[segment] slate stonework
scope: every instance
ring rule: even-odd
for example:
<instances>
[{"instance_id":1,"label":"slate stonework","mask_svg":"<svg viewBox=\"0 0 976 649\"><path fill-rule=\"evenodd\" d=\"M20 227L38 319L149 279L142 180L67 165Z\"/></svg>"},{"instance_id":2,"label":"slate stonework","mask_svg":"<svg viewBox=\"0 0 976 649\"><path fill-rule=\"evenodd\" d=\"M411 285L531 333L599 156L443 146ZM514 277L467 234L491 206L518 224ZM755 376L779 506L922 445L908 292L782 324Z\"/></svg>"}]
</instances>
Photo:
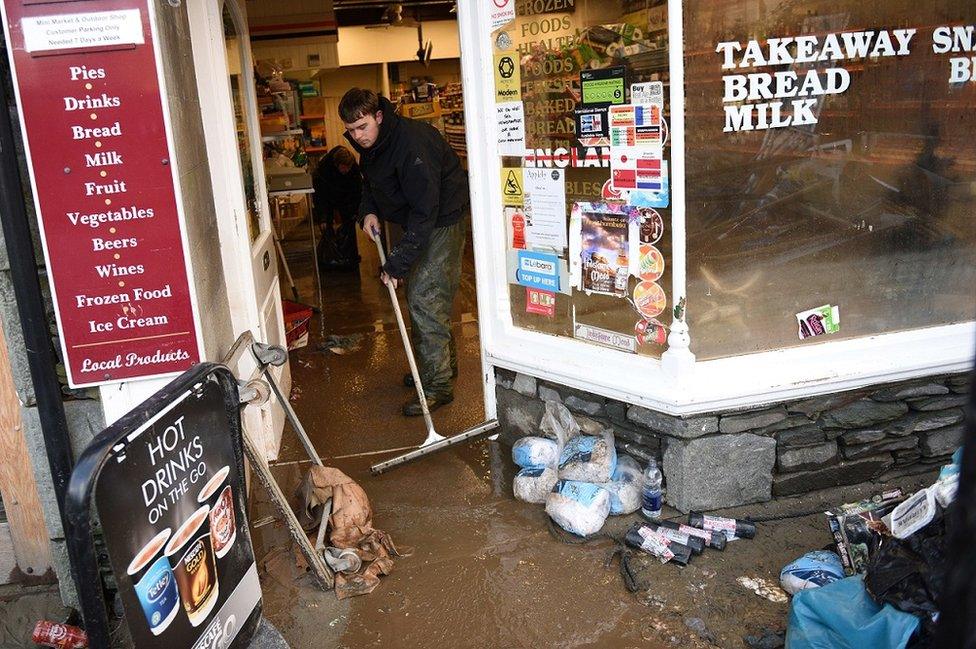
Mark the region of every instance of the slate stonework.
<instances>
[{"instance_id":1,"label":"slate stonework","mask_svg":"<svg viewBox=\"0 0 976 649\"><path fill-rule=\"evenodd\" d=\"M537 433L546 400L560 401L578 418L586 418L588 424L613 429L617 451L629 453L643 463L652 457L662 461L669 502L679 508L714 509L888 477L931 471L946 462L960 442L969 375L964 374L927 378L741 410L678 417L496 368L499 419L505 441Z\"/></svg>"}]
</instances>

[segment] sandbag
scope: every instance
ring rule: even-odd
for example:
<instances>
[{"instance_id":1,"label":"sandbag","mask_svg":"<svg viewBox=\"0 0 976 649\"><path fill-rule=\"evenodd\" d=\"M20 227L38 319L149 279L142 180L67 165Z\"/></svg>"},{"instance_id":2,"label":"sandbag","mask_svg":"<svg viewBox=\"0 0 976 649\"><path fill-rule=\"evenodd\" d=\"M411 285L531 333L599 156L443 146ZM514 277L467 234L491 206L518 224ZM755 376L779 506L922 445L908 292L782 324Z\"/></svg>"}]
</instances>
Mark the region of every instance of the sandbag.
<instances>
[{"instance_id":1,"label":"sandbag","mask_svg":"<svg viewBox=\"0 0 976 649\"><path fill-rule=\"evenodd\" d=\"M834 552L826 551L815 551L807 553L784 567L780 574L780 584L788 594L795 594L802 590L821 587L839 580L845 578L844 567L840 557Z\"/></svg>"},{"instance_id":2,"label":"sandbag","mask_svg":"<svg viewBox=\"0 0 976 649\"><path fill-rule=\"evenodd\" d=\"M640 508L641 502L641 476L642 472L639 463L628 455L618 455L616 467L609 482L601 484L602 488L606 489L610 495L610 515L630 514Z\"/></svg>"},{"instance_id":3,"label":"sandbag","mask_svg":"<svg viewBox=\"0 0 976 649\"><path fill-rule=\"evenodd\" d=\"M608 492L595 484L568 480L558 480L546 498L546 514L563 529L578 536L588 536L597 532L602 528L609 513L610 505L610 497Z\"/></svg>"},{"instance_id":4,"label":"sandbag","mask_svg":"<svg viewBox=\"0 0 976 649\"><path fill-rule=\"evenodd\" d=\"M882 606L873 601L865 590L861 574L840 580L819 588L803 590L795 595L791 605L786 644L791 649L863 649L872 648L899 649L904 648L920 624L915 616L904 613L887 604Z\"/></svg>"},{"instance_id":5,"label":"sandbag","mask_svg":"<svg viewBox=\"0 0 976 649\"><path fill-rule=\"evenodd\" d=\"M540 468L555 466L559 458L559 448L556 440L540 437L524 437L514 443L512 449L512 455L514 463L523 468Z\"/></svg>"},{"instance_id":6,"label":"sandbag","mask_svg":"<svg viewBox=\"0 0 976 649\"><path fill-rule=\"evenodd\" d=\"M556 469L552 467L533 467L522 469L515 477L513 481L513 489L515 497L524 502L535 504L545 504L548 495L558 479Z\"/></svg>"},{"instance_id":7,"label":"sandbag","mask_svg":"<svg viewBox=\"0 0 976 649\"><path fill-rule=\"evenodd\" d=\"M617 460L612 433L607 432L599 436L580 435L571 439L562 450L559 461L559 479L595 483L609 482L616 468Z\"/></svg>"}]
</instances>

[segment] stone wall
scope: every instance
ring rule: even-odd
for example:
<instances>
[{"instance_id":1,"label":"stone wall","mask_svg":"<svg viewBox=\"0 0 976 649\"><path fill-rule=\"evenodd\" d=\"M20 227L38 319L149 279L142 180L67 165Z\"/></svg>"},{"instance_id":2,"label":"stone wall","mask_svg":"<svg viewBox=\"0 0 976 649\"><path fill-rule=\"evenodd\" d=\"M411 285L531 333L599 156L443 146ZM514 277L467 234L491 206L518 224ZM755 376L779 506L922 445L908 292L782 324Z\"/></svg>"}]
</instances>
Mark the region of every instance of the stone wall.
<instances>
[{"instance_id":1,"label":"stone wall","mask_svg":"<svg viewBox=\"0 0 976 649\"><path fill-rule=\"evenodd\" d=\"M618 451L630 453L643 462L653 456L663 463L668 503L682 511L717 509L870 480L930 471L945 463L962 439L963 409L969 389L968 374L942 376L872 387L743 410L677 417L496 368L496 392L502 439L510 443L525 435L535 435L547 401L559 401L575 414L601 422L614 430Z\"/></svg>"}]
</instances>

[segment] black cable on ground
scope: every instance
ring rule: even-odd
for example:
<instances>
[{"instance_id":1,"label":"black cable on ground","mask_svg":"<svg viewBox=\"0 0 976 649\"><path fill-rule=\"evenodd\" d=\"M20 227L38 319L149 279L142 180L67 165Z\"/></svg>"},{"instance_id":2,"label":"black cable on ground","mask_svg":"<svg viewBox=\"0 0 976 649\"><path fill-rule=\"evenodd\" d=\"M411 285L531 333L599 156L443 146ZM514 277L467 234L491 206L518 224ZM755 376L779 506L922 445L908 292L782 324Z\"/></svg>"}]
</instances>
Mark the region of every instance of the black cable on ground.
<instances>
[{"instance_id":1,"label":"black cable on ground","mask_svg":"<svg viewBox=\"0 0 976 649\"><path fill-rule=\"evenodd\" d=\"M807 510L799 512L795 512L778 515L761 517L750 517L743 519L754 523L765 523L804 517L824 513L824 508L817 508L819 509Z\"/></svg>"}]
</instances>

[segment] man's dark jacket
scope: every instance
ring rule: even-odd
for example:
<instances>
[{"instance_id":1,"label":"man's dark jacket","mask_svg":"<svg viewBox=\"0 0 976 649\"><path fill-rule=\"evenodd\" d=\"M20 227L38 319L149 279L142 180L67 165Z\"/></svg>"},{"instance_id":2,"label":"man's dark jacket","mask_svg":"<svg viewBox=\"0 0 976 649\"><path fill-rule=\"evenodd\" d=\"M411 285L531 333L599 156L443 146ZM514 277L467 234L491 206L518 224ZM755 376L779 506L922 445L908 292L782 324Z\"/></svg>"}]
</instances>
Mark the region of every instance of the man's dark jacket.
<instances>
[{"instance_id":1,"label":"man's dark jacket","mask_svg":"<svg viewBox=\"0 0 976 649\"><path fill-rule=\"evenodd\" d=\"M392 277L403 278L426 248L434 228L451 225L460 220L469 200L466 174L457 155L438 131L428 123L397 116L393 104L381 96L379 105L383 115L377 142L368 149L361 148L346 134L347 139L360 154L360 163L366 180L359 212L360 218L373 212L381 219L402 225L406 233L390 253L384 269Z\"/></svg>"}]
</instances>

